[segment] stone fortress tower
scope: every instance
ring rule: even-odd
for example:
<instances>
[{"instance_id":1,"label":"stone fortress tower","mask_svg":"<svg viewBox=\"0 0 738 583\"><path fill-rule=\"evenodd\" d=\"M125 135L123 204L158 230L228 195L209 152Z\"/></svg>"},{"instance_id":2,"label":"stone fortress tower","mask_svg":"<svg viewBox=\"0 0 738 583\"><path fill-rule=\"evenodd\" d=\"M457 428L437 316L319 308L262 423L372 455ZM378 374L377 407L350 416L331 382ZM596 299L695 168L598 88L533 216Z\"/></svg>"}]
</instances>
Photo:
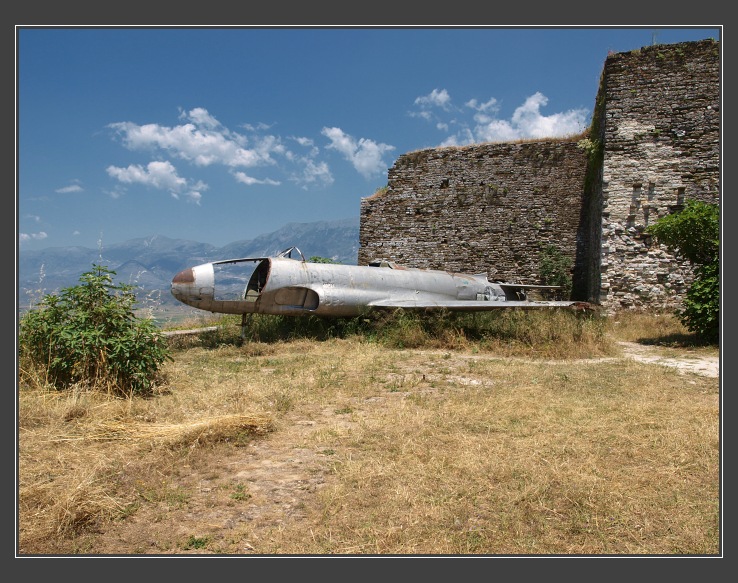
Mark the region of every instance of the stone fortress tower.
<instances>
[{"instance_id":1,"label":"stone fortress tower","mask_svg":"<svg viewBox=\"0 0 738 583\"><path fill-rule=\"evenodd\" d=\"M583 135L567 138L428 149L401 155L389 171L387 188L361 200L359 265L381 256L405 265L486 274L493 280L540 283L539 267L543 251L554 249L572 262L572 299L596 302L611 310L630 308L671 308L679 306L691 280L691 270L653 242L643 231L661 216L679 210L688 199L720 203L720 131L721 125L720 42L711 40L664 45L655 45L606 57L590 129Z\"/></svg>"}]
</instances>

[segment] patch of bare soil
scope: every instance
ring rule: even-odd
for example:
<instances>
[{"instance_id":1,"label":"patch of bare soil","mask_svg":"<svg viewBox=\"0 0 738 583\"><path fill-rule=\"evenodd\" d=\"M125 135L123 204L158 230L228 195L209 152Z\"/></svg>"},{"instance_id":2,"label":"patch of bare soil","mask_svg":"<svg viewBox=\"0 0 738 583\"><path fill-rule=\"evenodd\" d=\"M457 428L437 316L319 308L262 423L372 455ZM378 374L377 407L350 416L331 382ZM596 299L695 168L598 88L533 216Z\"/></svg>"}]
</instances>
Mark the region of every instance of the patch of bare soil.
<instances>
[{"instance_id":1,"label":"patch of bare soil","mask_svg":"<svg viewBox=\"0 0 738 583\"><path fill-rule=\"evenodd\" d=\"M186 503L178 504L176 500L153 505L143 504L132 516L90 539L91 548L80 550L87 554L251 554L259 552L260 533L303 520L302 508L305 500L324 484L330 473L330 452L301 447L306 436L320 426L335 426L335 414L331 410L313 417L313 421L305 421L305 410L284 416L274 432L243 447L217 446L201 452L187 465L180 468L176 480L182 491L188 492Z\"/></svg>"},{"instance_id":2,"label":"patch of bare soil","mask_svg":"<svg viewBox=\"0 0 738 583\"><path fill-rule=\"evenodd\" d=\"M658 364L671 367L675 367L681 371L687 371L706 376L718 378L720 370L719 356L702 355L695 353L686 353L677 358L666 356L662 350L656 347L630 342L619 342L623 349L625 356L640 362Z\"/></svg>"},{"instance_id":3,"label":"patch of bare soil","mask_svg":"<svg viewBox=\"0 0 738 583\"><path fill-rule=\"evenodd\" d=\"M301 529L310 537L310 526L305 519L304 506L312 500L318 490L330 483L333 451L314 447L315 441L307 439L317 431L329 431L347 427L351 422L339 412L327 409L322 411L291 411L282 417L276 431L243 447L217 446L193 455L188 465L180 467L174 480L188 495L186 502L178 504L175 500L142 505L128 518L78 542L80 553L93 555L192 554L221 554L234 555L263 554L268 546L270 532L280 528ZM719 358L689 353L679 358L669 357L664 349L621 341L624 356L606 359L630 358L638 361L677 368L681 371L719 377ZM399 392L363 403L362 408L388 406L388 401L403 394ZM486 355L462 355L466 359L485 359Z\"/></svg>"}]
</instances>

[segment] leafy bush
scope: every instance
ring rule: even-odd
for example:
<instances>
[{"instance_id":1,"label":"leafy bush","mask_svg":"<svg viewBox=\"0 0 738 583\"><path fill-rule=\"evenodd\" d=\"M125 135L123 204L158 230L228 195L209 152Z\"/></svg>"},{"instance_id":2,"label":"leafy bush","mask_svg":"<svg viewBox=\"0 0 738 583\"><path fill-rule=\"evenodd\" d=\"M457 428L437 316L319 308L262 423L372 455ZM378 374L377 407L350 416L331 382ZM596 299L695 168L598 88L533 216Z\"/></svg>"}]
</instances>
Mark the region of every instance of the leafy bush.
<instances>
[{"instance_id":1,"label":"leafy bush","mask_svg":"<svg viewBox=\"0 0 738 583\"><path fill-rule=\"evenodd\" d=\"M689 200L681 211L661 218L648 228L647 232L652 235L678 257L688 260L694 268L694 280L685 297L682 310L676 312L686 328L704 340L710 342L719 341L720 282L719 256L720 218L719 205Z\"/></svg>"},{"instance_id":2,"label":"leafy bush","mask_svg":"<svg viewBox=\"0 0 738 583\"><path fill-rule=\"evenodd\" d=\"M572 278L571 274L572 266L571 260L559 249L554 245L549 244L541 250L539 265L539 273L542 285L551 285L560 286L559 295L565 298L570 297L572 286Z\"/></svg>"},{"instance_id":3,"label":"leafy bush","mask_svg":"<svg viewBox=\"0 0 738 583\"><path fill-rule=\"evenodd\" d=\"M66 389L76 384L87 384L92 388L104 388L119 396L148 393L153 388L160 365L170 358L165 340L151 320L137 318L133 311L136 300L132 285L112 283L115 272L93 263L93 268L80 277L80 285L63 289L59 295L48 295L43 298L38 307L24 314L19 325L19 350L22 363L45 370L46 381L58 389Z\"/></svg>"}]
</instances>

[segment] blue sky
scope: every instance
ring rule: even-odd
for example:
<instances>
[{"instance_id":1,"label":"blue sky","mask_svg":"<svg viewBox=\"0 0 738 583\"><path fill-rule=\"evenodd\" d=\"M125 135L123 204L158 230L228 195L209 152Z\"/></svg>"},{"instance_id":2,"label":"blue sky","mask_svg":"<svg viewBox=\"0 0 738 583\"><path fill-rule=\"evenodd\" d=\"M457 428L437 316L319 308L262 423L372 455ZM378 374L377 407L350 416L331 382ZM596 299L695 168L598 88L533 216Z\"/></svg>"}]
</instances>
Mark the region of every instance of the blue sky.
<instances>
[{"instance_id":1,"label":"blue sky","mask_svg":"<svg viewBox=\"0 0 738 583\"><path fill-rule=\"evenodd\" d=\"M387 171L401 154L422 148L575 134L589 125L601 71L609 51L622 52L650 45L721 37L721 28L643 27L419 28L286 27L251 28L16 28L17 174L16 212L18 250L78 245L95 248L154 234L221 245L274 231L288 223L359 217L360 200L387 184Z\"/></svg>"}]
</instances>

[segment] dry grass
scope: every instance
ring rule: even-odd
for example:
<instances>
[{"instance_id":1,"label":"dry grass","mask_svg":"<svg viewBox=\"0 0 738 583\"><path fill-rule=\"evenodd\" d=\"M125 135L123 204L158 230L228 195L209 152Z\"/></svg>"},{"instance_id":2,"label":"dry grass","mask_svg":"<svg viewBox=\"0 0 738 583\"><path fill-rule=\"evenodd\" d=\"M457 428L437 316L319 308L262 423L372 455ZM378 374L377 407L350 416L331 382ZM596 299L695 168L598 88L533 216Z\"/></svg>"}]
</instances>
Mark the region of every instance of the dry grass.
<instances>
[{"instance_id":1,"label":"dry grass","mask_svg":"<svg viewBox=\"0 0 738 583\"><path fill-rule=\"evenodd\" d=\"M663 355L669 356L681 354L683 356L687 355L716 354L717 346L699 342L679 320L673 313L652 313L637 311L625 311L616 315L608 324L611 336L620 341L633 342L646 345L664 347Z\"/></svg>"},{"instance_id":2,"label":"dry grass","mask_svg":"<svg viewBox=\"0 0 738 583\"><path fill-rule=\"evenodd\" d=\"M132 476L145 476L149 482L170 459L185 457L192 449L219 442L239 443L272 431L272 418L266 414L218 414L181 421L182 411L168 410L163 414L170 422L152 422L157 413L152 401L111 399L108 395L93 393L62 394L37 388L20 391L19 397L19 549L32 553L70 553L69 545L81 532L94 531L103 525L125 517L140 505L141 489L129 488Z\"/></svg>"},{"instance_id":3,"label":"dry grass","mask_svg":"<svg viewBox=\"0 0 738 583\"><path fill-rule=\"evenodd\" d=\"M269 551L308 553L573 554L708 553L716 551L717 505L717 445L715 400L684 393L676 377L639 380L639 388L627 389L629 372L611 364L596 367L599 376L610 380L595 386L593 377L568 366L550 370L540 365L494 363L474 372L495 380L486 386L460 383L454 376L438 381L438 392L420 384L407 391L399 406L362 420L357 409L357 428L333 444L343 452L336 465L337 482L323 492L314 509L322 519L311 528L312 538L307 541L296 532L282 533ZM674 417L675 408L699 413L686 419ZM711 438L704 442L704 430L712 425Z\"/></svg>"},{"instance_id":4,"label":"dry grass","mask_svg":"<svg viewBox=\"0 0 738 583\"><path fill-rule=\"evenodd\" d=\"M401 349L359 338L234 343L223 336L179 348L164 369L168 385L153 399L116 400L82 391L67 395L36 387L19 387L19 554L183 553L258 554L511 554L621 554L710 555L719 553L719 381L654 365L599 357L615 353L608 335L574 349L579 360L564 360L559 349L522 342L456 340Z\"/></svg>"}]
</instances>

